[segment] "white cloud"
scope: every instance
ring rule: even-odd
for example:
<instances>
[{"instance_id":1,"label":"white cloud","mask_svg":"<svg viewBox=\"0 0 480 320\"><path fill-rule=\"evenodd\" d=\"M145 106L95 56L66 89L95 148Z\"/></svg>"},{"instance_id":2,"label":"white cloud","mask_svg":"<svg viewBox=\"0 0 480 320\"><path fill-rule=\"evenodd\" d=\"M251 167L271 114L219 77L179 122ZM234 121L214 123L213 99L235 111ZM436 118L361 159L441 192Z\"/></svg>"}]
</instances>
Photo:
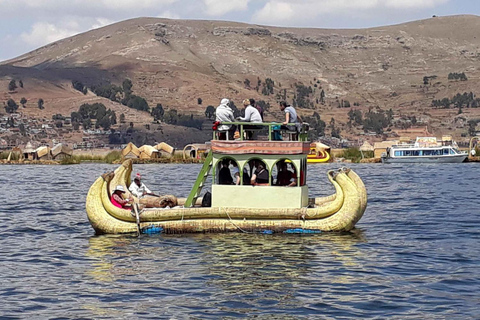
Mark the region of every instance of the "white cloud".
<instances>
[{"instance_id":1,"label":"white cloud","mask_svg":"<svg viewBox=\"0 0 480 320\"><path fill-rule=\"evenodd\" d=\"M105 18L96 18L94 23L93 23L91 28L94 29L100 28L105 26L108 25L112 24L116 21Z\"/></svg>"},{"instance_id":2,"label":"white cloud","mask_svg":"<svg viewBox=\"0 0 480 320\"><path fill-rule=\"evenodd\" d=\"M248 4L251 0L203 0L206 7L206 13L212 16L220 16L230 12L238 10L239 11L243 11L248 8Z\"/></svg>"},{"instance_id":3,"label":"white cloud","mask_svg":"<svg viewBox=\"0 0 480 320\"><path fill-rule=\"evenodd\" d=\"M440 4L442 4L447 2L450 0L396 0L386 0L385 6L388 7L401 9L416 8L432 8Z\"/></svg>"},{"instance_id":4,"label":"white cloud","mask_svg":"<svg viewBox=\"0 0 480 320\"><path fill-rule=\"evenodd\" d=\"M180 17L179 15L172 12L168 10L167 10L157 16L159 18L176 19L180 19Z\"/></svg>"},{"instance_id":5,"label":"white cloud","mask_svg":"<svg viewBox=\"0 0 480 320\"><path fill-rule=\"evenodd\" d=\"M21 39L28 44L34 46L40 46L71 36L80 32L80 30L76 29L61 28L51 23L40 22L34 24L29 32L25 32L20 35Z\"/></svg>"},{"instance_id":6,"label":"white cloud","mask_svg":"<svg viewBox=\"0 0 480 320\"><path fill-rule=\"evenodd\" d=\"M446 3L451 0L283 0L279 1L275 0L268 0L263 7L253 14L252 21L257 23L283 25L301 24L320 17L335 14L350 15L353 17L359 13L365 13L372 12L376 10L406 10L432 8L438 5Z\"/></svg>"}]
</instances>

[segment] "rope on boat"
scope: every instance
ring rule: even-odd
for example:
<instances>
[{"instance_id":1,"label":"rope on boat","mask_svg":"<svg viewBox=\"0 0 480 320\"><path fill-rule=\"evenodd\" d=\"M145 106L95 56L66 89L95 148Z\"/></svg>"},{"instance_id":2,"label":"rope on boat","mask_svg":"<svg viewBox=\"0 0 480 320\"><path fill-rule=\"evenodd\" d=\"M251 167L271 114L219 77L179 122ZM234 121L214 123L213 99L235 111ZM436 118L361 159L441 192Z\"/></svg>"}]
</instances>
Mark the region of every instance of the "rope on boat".
<instances>
[{"instance_id":1,"label":"rope on boat","mask_svg":"<svg viewBox=\"0 0 480 320\"><path fill-rule=\"evenodd\" d=\"M228 213L227 209L223 209L225 210L225 213L229 219L232 224L239 230L244 233L252 233L254 232L250 232L243 229L236 224L235 223Z\"/></svg>"}]
</instances>

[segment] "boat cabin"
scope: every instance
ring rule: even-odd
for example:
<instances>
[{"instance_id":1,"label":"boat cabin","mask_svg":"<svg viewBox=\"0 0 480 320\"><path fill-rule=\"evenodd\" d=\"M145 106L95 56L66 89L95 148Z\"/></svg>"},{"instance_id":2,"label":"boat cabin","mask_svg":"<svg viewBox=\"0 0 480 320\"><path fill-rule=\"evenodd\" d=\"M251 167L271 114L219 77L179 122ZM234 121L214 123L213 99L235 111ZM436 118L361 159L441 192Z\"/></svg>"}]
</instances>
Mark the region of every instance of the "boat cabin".
<instances>
[{"instance_id":1,"label":"boat cabin","mask_svg":"<svg viewBox=\"0 0 480 320\"><path fill-rule=\"evenodd\" d=\"M292 135L285 133L287 140L278 140L275 127L280 127L275 123L266 123L256 124L258 132L255 136L255 140L246 140L248 128L242 128L252 123L235 122L221 124L234 124L239 127L240 137L236 140L219 140L219 136L215 131L211 146L211 150L205 161L204 167L201 171L190 196L192 202L187 201L185 207L194 202L192 198L198 197L199 191L211 169L212 173L212 192L211 207L259 208L299 208L308 206L308 187L306 183L307 163L307 156L310 150L310 142L306 141L308 126L302 127L300 132L294 136L295 140L291 140ZM253 179L257 172L257 180ZM265 135L261 135L262 131Z\"/></svg>"}]
</instances>

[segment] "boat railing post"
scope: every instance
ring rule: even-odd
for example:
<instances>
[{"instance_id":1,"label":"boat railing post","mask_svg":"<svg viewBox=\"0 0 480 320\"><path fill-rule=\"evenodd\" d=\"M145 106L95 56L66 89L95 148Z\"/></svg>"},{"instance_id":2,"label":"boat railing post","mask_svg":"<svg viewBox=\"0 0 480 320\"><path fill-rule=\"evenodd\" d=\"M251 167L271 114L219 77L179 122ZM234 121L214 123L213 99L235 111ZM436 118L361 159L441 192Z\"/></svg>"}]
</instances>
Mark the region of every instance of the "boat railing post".
<instances>
[{"instance_id":1,"label":"boat railing post","mask_svg":"<svg viewBox=\"0 0 480 320\"><path fill-rule=\"evenodd\" d=\"M268 124L268 141L272 141L272 124L270 124L272 123Z\"/></svg>"},{"instance_id":2,"label":"boat railing post","mask_svg":"<svg viewBox=\"0 0 480 320\"><path fill-rule=\"evenodd\" d=\"M240 128L240 140L243 141L244 139L244 133L243 124L239 124Z\"/></svg>"}]
</instances>

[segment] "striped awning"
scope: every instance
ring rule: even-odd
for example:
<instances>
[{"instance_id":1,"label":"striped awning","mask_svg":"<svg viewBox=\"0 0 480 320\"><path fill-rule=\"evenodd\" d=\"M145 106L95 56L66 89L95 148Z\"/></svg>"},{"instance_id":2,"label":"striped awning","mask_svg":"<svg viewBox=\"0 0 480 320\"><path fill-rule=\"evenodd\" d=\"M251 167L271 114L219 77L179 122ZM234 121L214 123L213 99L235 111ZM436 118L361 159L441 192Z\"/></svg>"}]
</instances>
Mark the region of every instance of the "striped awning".
<instances>
[{"instance_id":1,"label":"striped awning","mask_svg":"<svg viewBox=\"0 0 480 320\"><path fill-rule=\"evenodd\" d=\"M280 155L303 154L308 154L310 149L310 142L288 141L224 141L212 140L211 143L213 153L228 154L276 154Z\"/></svg>"}]
</instances>

